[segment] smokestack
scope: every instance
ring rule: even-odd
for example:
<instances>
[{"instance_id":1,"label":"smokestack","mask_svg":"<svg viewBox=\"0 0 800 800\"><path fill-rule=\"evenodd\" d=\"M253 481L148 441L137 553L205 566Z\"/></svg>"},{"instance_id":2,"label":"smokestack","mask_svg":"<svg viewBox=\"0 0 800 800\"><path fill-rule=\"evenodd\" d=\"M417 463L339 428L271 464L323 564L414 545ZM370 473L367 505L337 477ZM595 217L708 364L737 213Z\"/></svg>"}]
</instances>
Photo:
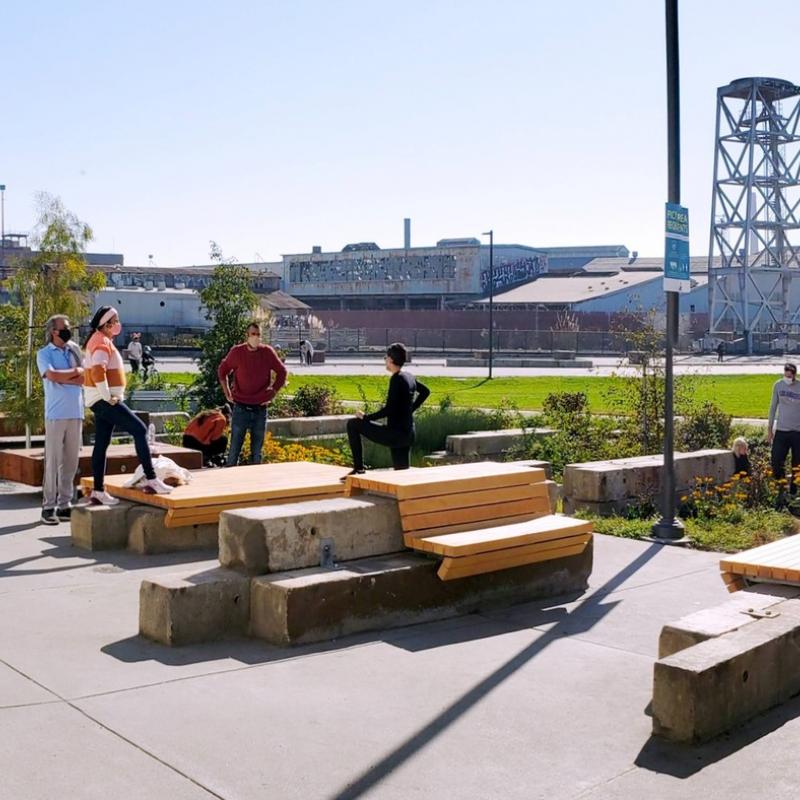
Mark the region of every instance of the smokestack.
<instances>
[{"instance_id":1,"label":"smokestack","mask_svg":"<svg viewBox=\"0 0 800 800\"><path fill-rule=\"evenodd\" d=\"M409 249L411 246L411 218L404 218L404 245L405 249Z\"/></svg>"}]
</instances>

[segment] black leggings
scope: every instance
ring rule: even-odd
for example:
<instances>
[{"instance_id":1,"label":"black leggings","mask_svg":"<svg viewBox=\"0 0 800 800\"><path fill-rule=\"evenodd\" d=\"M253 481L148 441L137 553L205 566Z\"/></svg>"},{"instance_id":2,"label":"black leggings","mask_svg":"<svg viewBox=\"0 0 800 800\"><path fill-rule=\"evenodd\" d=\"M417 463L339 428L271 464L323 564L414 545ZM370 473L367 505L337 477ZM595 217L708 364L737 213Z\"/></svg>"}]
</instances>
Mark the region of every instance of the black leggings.
<instances>
[{"instance_id":1,"label":"black leggings","mask_svg":"<svg viewBox=\"0 0 800 800\"><path fill-rule=\"evenodd\" d=\"M408 433L394 430L388 428L363 419L355 418L348 421L347 426L347 433L353 457L354 470L364 470L363 456L362 436L373 442L390 447L393 466L395 470L409 469L409 462L410 448L414 438L413 431Z\"/></svg>"},{"instance_id":2,"label":"black leggings","mask_svg":"<svg viewBox=\"0 0 800 800\"><path fill-rule=\"evenodd\" d=\"M208 444L204 444L192 436L184 434L182 438L182 446L186 448L200 451L203 455L203 462L204 466L209 465L214 458L224 455L227 449L228 439L226 435L223 435L217 439L212 440Z\"/></svg>"},{"instance_id":3,"label":"black leggings","mask_svg":"<svg viewBox=\"0 0 800 800\"><path fill-rule=\"evenodd\" d=\"M148 480L156 477L147 440L147 430L143 422L121 401L113 405L103 400L98 400L91 408L95 418L95 441L92 456L92 464L94 487L96 491L103 491L107 451L115 427L133 436L136 452Z\"/></svg>"}]
</instances>

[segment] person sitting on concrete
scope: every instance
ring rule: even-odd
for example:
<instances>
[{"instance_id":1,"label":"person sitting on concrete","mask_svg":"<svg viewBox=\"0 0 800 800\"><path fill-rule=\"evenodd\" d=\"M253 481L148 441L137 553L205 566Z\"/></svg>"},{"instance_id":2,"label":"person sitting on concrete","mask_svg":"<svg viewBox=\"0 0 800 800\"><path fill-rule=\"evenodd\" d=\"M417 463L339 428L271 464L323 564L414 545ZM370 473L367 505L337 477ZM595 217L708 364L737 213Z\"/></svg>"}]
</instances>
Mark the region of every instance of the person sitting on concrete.
<instances>
[{"instance_id":1,"label":"person sitting on concrete","mask_svg":"<svg viewBox=\"0 0 800 800\"><path fill-rule=\"evenodd\" d=\"M122 328L116 308L101 305L90 322L90 334L85 344L86 351L84 381L85 404L92 410L95 421L95 441L92 455L93 489L88 499L91 505L117 505L120 501L105 491L104 484L107 452L115 427L133 436L136 453L144 472L146 480L143 491L153 494L169 494L173 489L157 478L148 444L146 425L123 403L126 383L123 359L112 339L120 334Z\"/></svg>"},{"instance_id":2,"label":"person sitting on concrete","mask_svg":"<svg viewBox=\"0 0 800 800\"><path fill-rule=\"evenodd\" d=\"M738 437L733 440L732 451L734 458L734 475L751 475L751 466L749 456L749 446L747 440L742 437Z\"/></svg>"},{"instance_id":3,"label":"person sitting on concrete","mask_svg":"<svg viewBox=\"0 0 800 800\"><path fill-rule=\"evenodd\" d=\"M261 343L261 330L258 321L248 324L246 343L233 346L218 367L218 375L225 397L232 406L231 439L226 466L237 466L246 434L250 432L250 464L260 464L267 423L267 407L286 382L287 369L272 347Z\"/></svg>"},{"instance_id":4,"label":"person sitting on concrete","mask_svg":"<svg viewBox=\"0 0 800 800\"><path fill-rule=\"evenodd\" d=\"M137 374L141 366L143 352L139 333L133 333L131 340L128 345L127 352L129 362L132 374Z\"/></svg>"},{"instance_id":5,"label":"person sitting on concrete","mask_svg":"<svg viewBox=\"0 0 800 800\"><path fill-rule=\"evenodd\" d=\"M356 418L348 421L347 434L353 458L353 469L350 474L363 474L365 470L361 437L390 448L394 470L409 469L410 448L414 440L413 413L426 401L430 394L429 388L402 369L407 360L407 351L403 343L393 343L388 347L385 358L386 369L391 373L386 403L379 411L366 415L360 411L356 411ZM376 425L374 421L386 418L386 425Z\"/></svg>"},{"instance_id":6,"label":"person sitting on concrete","mask_svg":"<svg viewBox=\"0 0 800 800\"><path fill-rule=\"evenodd\" d=\"M227 448L228 440L225 431L229 424L231 416L231 407L226 404L216 409L204 410L197 414L187 425L182 438L182 447L198 450L203 454L203 466L223 466L225 462L225 453Z\"/></svg>"},{"instance_id":7,"label":"person sitting on concrete","mask_svg":"<svg viewBox=\"0 0 800 800\"><path fill-rule=\"evenodd\" d=\"M37 367L43 381L45 400L45 431L43 497L41 520L44 524L53 525L70 519L74 480L78 468L84 415L82 355L79 346L71 340L71 329L68 317L55 315L49 318L45 326L45 346L37 352Z\"/></svg>"},{"instance_id":8,"label":"person sitting on concrete","mask_svg":"<svg viewBox=\"0 0 800 800\"><path fill-rule=\"evenodd\" d=\"M769 412L767 440L771 445L771 466L774 479L779 482L785 478L785 462L787 455L791 452L792 475L800 464L800 382L796 381L797 368L794 363L785 363L783 377L774 384ZM796 485L790 480L792 494L796 493Z\"/></svg>"}]
</instances>

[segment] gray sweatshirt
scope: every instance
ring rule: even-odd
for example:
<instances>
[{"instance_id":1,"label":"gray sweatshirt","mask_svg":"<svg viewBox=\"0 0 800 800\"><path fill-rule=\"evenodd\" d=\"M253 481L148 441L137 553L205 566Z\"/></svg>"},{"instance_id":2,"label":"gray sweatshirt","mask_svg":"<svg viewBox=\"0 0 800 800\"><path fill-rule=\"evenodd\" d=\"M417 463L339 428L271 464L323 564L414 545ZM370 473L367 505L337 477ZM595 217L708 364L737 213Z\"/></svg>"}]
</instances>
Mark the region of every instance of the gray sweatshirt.
<instances>
[{"instance_id":1,"label":"gray sweatshirt","mask_svg":"<svg viewBox=\"0 0 800 800\"><path fill-rule=\"evenodd\" d=\"M774 385L769 413L769 430L773 430L777 412L777 429L784 431L800 431L800 381L795 380L792 384L785 383L783 379L779 379Z\"/></svg>"}]
</instances>

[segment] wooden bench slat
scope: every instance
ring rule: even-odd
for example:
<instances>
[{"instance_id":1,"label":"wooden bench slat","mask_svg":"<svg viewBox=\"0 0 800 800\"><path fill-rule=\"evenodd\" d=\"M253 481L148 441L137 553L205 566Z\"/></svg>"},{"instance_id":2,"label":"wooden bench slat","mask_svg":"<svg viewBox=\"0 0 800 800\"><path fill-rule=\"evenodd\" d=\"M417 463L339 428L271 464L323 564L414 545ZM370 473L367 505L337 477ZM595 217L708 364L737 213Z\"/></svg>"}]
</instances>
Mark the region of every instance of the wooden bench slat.
<instances>
[{"instance_id":1,"label":"wooden bench slat","mask_svg":"<svg viewBox=\"0 0 800 800\"><path fill-rule=\"evenodd\" d=\"M427 539L464 532L477 531L486 529L486 521L477 520L472 522L455 525L409 532L404 534L404 540L407 546L413 549L423 550L417 543ZM547 512L538 514L532 513L508 517L495 521L499 524L512 525L531 521L540 517L547 516Z\"/></svg>"}]
</instances>

